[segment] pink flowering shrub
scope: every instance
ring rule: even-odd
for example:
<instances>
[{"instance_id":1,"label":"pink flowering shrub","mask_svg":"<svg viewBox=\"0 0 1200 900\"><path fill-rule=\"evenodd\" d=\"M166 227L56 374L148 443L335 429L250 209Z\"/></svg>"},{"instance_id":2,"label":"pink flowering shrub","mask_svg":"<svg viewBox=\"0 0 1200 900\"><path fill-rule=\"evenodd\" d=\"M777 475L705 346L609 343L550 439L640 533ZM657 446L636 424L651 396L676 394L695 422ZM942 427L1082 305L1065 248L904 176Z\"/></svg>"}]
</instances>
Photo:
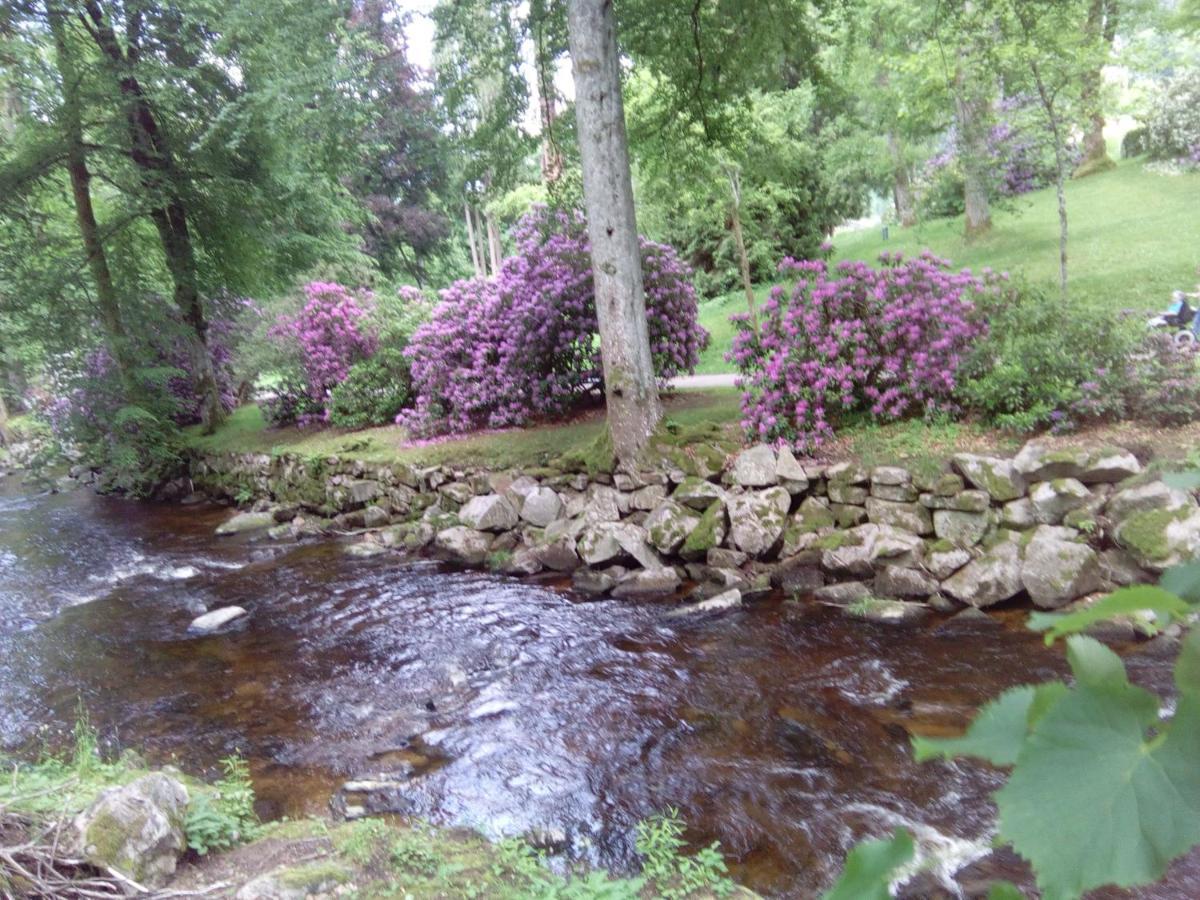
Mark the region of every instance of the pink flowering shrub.
<instances>
[{"instance_id":1,"label":"pink flowering shrub","mask_svg":"<svg viewBox=\"0 0 1200 900\"><path fill-rule=\"evenodd\" d=\"M376 350L377 338L369 319L369 298L361 300L349 289L337 283L312 282L304 286L304 306L293 316L281 316L267 333L271 340L297 351L303 384L283 384L265 411L269 420L277 424L294 419L304 420L326 419L328 402L332 390L346 379L355 364L370 357Z\"/></svg>"},{"instance_id":2,"label":"pink flowering shrub","mask_svg":"<svg viewBox=\"0 0 1200 900\"><path fill-rule=\"evenodd\" d=\"M989 273L981 278L964 271L951 273L946 262L926 253L914 259L884 254L879 269L862 262L842 262L831 272L825 262L785 260L779 268L796 279L790 290L776 285L759 313L760 333L755 334L745 315L735 316L739 329L727 358L739 367L744 429L754 440L787 444L810 453L833 435L837 417L856 412L886 420L948 408L964 356L986 328L974 314L973 297L998 290L1002 277Z\"/></svg>"},{"instance_id":3,"label":"pink flowering shrub","mask_svg":"<svg viewBox=\"0 0 1200 900\"><path fill-rule=\"evenodd\" d=\"M582 395L602 385L602 372L586 224L580 214L536 209L522 219L513 231L518 253L504 261L496 278L459 280L444 291L429 320L414 333L408 348L415 405L396 419L419 433L462 432L476 428L518 426L534 419L564 414ZM656 374L665 379L694 368L709 336L697 322L696 297L689 269L669 246L641 240L649 334Z\"/></svg>"}]
</instances>

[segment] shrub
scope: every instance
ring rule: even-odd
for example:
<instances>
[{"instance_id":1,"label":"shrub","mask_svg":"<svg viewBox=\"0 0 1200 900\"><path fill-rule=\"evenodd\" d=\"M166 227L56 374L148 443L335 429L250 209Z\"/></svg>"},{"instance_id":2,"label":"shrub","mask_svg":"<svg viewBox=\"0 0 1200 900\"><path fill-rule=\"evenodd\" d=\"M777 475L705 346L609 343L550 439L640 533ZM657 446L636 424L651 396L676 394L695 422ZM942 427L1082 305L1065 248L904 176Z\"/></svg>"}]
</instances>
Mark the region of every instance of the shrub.
<instances>
[{"instance_id":1,"label":"shrub","mask_svg":"<svg viewBox=\"0 0 1200 900\"><path fill-rule=\"evenodd\" d=\"M355 429L392 422L409 400L409 363L401 348L388 346L381 348L372 356L353 365L345 379L331 390L328 405L328 420L337 427Z\"/></svg>"},{"instance_id":2,"label":"shrub","mask_svg":"<svg viewBox=\"0 0 1200 900\"><path fill-rule=\"evenodd\" d=\"M188 846L198 854L205 855L211 850L228 850L255 837L259 829L259 822L254 810L255 795L246 762L237 755L222 759L223 776L214 786L214 796L201 791L194 792L190 802L185 823Z\"/></svg>"},{"instance_id":3,"label":"shrub","mask_svg":"<svg viewBox=\"0 0 1200 900\"><path fill-rule=\"evenodd\" d=\"M1121 143L1121 157L1126 159L1147 154L1150 150L1149 131L1144 125L1130 130L1123 136Z\"/></svg>"},{"instance_id":4,"label":"shrub","mask_svg":"<svg viewBox=\"0 0 1200 900\"><path fill-rule=\"evenodd\" d=\"M775 286L759 315L758 335L743 315L733 317L739 329L728 357L739 367L743 390L743 426L755 440L788 443L802 451L812 451L833 435L835 418L840 413L864 412L878 419L894 419L915 413L930 414L945 408L955 389L961 359L986 328L972 315L976 296L999 292L1000 276L950 272L946 262L926 253L912 260L885 254L878 270L863 262L843 262L831 273L824 262L784 260L780 270L797 278L791 291Z\"/></svg>"},{"instance_id":5,"label":"shrub","mask_svg":"<svg viewBox=\"0 0 1200 900\"><path fill-rule=\"evenodd\" d=\"M311 282L304 286L305 303L298 313L279 317L268 334L284 345L294 342L299 352L299 366L303 374L308 404L301 403L294 393L297 379L293 373L284 373L286 399L280 402L270 416L296 412L301 420L315 417L314 408L327 414L326 406L332 389L346 379L353 365L369 357L377 347L377 338L366 322L369 312L367 299L361 300L345 286L330 282Z\"/></svg>"},{"instance_id":6,"label":"shrub","mask_svg":"<svg viewBox=\"0 0 1200 900\"><path fill-rule=\"evenodd\" d=\"M1155 96L1147 122L1148 144L1151 155L1160 159L1180 160L1200 166L1200 68L1180 70Z\"/></svg>"},{"instance_id":7,"label":"shrub","mask_svg":"<svg viewBox=\"0 0 1200 900\"><path fill-rule=\"evenodd\" d=\"M1063 426L1069 408L1081 395L1081 386L1096 379L1096 372L1117 371L1134 344L1134 334L1118 317L1075 302L1066 302L1042 289L1021 284L979 297L977 313L988 325L988 331L973 347L961 367L956 396L960 403L994 425L1023 432L1046 426Z\"/></svg>"},{"instance_id":8,"label":"shrub","mask_svg":"<svg viewBox=\"0 0 1200 900\"><path fill-rule=\"evenodd\" d=\"M1071 428L1078 424L1129 417L1164 426L1184 424L1200 416L1200 353L1194 344L1178 344L1170 334L1154 333L1146 336L1138 349L1119 365L1097 370L1093 377L1080 385L1078 395L1060 418L1059 429Z\"/></svg>"},{"instance_id":9,"label":"shrub","mask_svg":"<svg viewBox=\"0 0 1200 900\"><path fill-rule=\"evenodd\" d=\"M411 361L414 407L396 420L421 433L522 425L535 418L563 414L583 395L603 384L586 223L580 214L536 209L519 222L513 233L518 252L504 261L496 278L460 280L441 292L441 300L426 323L417 329L406 352ZM656 374L665 379L693 368L709 336L697 323L696 299L689 270L669 246L641 240L649 336Z\"/></svg>"}]
</instances>

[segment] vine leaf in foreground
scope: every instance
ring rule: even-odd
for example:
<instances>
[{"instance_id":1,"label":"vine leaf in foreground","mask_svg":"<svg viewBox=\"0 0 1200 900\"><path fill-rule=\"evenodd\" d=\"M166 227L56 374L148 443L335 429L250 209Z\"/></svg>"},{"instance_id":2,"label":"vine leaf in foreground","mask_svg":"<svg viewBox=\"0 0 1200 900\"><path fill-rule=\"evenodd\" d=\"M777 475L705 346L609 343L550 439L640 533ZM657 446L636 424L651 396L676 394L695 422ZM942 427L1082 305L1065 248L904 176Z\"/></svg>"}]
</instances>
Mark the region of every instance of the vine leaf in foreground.
<instances>
[{"instance_id":1,"label":"vine leaf in foreground","mask_svg":"<svg viewBox=\"0 0 1200 900\"><path fill-rule=\"evenodd\" d=\"M1068 639L1068 657L1078 684L1043 713L1020 752L1008 784L997 793L1001 836L1032 864L1046 900L1068 900L1101 885L1135 886L1161 879L1170 861L1200 842L1200 767L1196 760L1200 742L1200 632L1193 632L1184 644L1175 670L1181 698L1172 721L1160 721L1158 697L1129 683L1120 657L1095 640L1078 636Z\"/></svg>"},{"instance_id":2,"label":"vine leaf in foreground","mask_svg":"<svg viewBox=\"0 0 1200 900\"><path fill-rule=\"evenodd\" d=\"M859 844L849 854L841 876L832 888L822 896L822 900L890 900L889 885L897 869L912 859L915 849L912 834L904 829L898 829L890 840L867 841Z\"/></svg>"},{"instance_id":3,"label":"vine leaf in foreground","mask_svg":"<svg viewBox=\"0 0 1200 900\"><path fill-rule=\"evenodd\" d=\"M1057 638L1081 632L1092 625L1119 616L1148 611L1158 614L1165 620L1182 619L1194 610L1188 603L1175 594L1160 587L1144 585L1117 590L1085 608L1069 614L1053 613L1034 613L1029 616L1028 627L1035 631L1045 631L1045 641L1049 646Z\"/></svg>"},{"instance_id":4,"label":"vine leaf in foreground","mask_svg":"<svg viewBox=\"0 0 1200 900\"><path fill-rule=\"evenodd\" d=\"M914 737L912 741L915 760L922 762L939 757L973 756L997 766L1010 766L1015 763L1034 722L1068 690L1061 682L1051 682L1037 686L1026 685L1010 689L981 708L966 733L958 738L930 738Z\"/></svg>"}]
</instances>

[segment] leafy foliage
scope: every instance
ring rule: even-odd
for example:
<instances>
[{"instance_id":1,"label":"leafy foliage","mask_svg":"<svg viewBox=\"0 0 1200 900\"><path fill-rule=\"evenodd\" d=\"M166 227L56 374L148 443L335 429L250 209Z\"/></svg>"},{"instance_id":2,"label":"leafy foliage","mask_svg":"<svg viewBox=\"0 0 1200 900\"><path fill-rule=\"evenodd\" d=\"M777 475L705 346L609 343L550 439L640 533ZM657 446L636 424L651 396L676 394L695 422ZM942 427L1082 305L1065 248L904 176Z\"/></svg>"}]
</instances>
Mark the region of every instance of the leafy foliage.
<instances>
[{"instance_id":1,"label":"leafy foliage","mask_svg":"<svg viewBox=\"0 0 1200 900\"><path fill-rule=\"evenodd\" d=\"M1188 602L1165 588L1145 585L1119 589L1085 608L1068 614L1050 613L1033 613L1029 619L1029 627L1036 631L1046 631L1045 640L1048 645L1061 637L1082 632L1092 625L1119 616L1148 612L1156 614L1165 622L1186 617L1192 610ZM1141 620L1142 627L1151 631L1158 630L1155 625L1145 620Z\"/></svg>"},{"instance_id":2,"label":"leafy foliage","mask_svg":"<svg viewBox=\"0 0 1200 900\"><path fill-rule=\"evenodd\" d=\"M1072 406L1093 390L1097 399L1110 399L1112 392L1101 389L1100 380L1114 372L1123 371L1136 338L1116 316L1100 313L1088 305L1051 295L1042 288L1027 284L1014 284L1005 290L984 294L977 299L977 315L989 325L986 333L976 342L964 359L955 395L961 404L998 426L1025 432L1046 425L1066 426Z\"/></svg>"},{"instance_id":3,"label":"leafy foliage","mask_svg":"<svg viewBox=\"0 0 1200 900\"><path fill-rule=\"evenodd\" d=\"M986 273L981 279L967 272L951 273L947 262L926 254L911 260L885 255L878 270L862 262L840 264L832 273L823 262L785 260L780 269L796 279L789 294L783 286L776 286L761 311L757 333L746 315L735 317L739 327L729 358L739 367L743 389L743 427L756 440L787 443L807 452L819 447L833 435L837 415L860 412L885 421L913 414L932 414L947 407L956 387L961 360L986 328L973 315L978 296L1000 293L1000 278Z\"/></svg>"},{"instance_id":4,"label":"leafy foliage","mask_svg":"<svg viewBox=\"0 0 1200 900\"><path fill-rule=\"evenodd\" d=\"M255 796L246 762L237 755L221 760L224 775L214 784L212 796L202 791L195 792L189 805L185 826L188 847L203 856L212 850L223 851L255 838L259 825L254 809Z\"/></svg>"},{"instance_id":5,"label":"leafy foliage","mask_svg":"<svg viewBox=\"0 0 1200 900\"><path fill-rule=\"evenodd\" d=\"M1161 159L1178 159L1200 167L1200 68L1189 68L1179 72L1165 84L1155 97L1146 123L1148 148L1152 155Z\"/></svg>"},{"instance_id":6,"label":"leafy foliage","mask_svg":"<svg viewBox=\"0 0 1200 900\"><path fill-rule=\"evenodd\" d=\"M328 419L332 425L343 428L354 429L390 423L408 403L410 395L409 376L409 362L400 347L382 347L372 356L353 365L348 372L346 378L331 389L328 406Z\"/></svg>"},{"instance_id":7,"label":"leafy foliage","mask_svg":"<svg viewBox=\"0 0 1200 900\"><path fill-rule=\"evenodd\" d=\"M912 859L914 852L914 842L911 833L903 829L898 829L891 839L864 842L855 847L849 854L842 874L833 887L822 896L822 900L888 900L891 896L889 886L895 870Z\"/></svg>"},{"instance_id":8,"label":"leafy foliage","mask_svg":"<svg viewBox=\"0 0 1200 900\"><path fill-rule=\"evenodd\" d=\"M655 895L668 900L681 900L701 890L708 890L719 897L732 892L733 884L728 878L725 864L716 842L702 849L692 856L684 856L681 851L686 847L683 835L686 826L675 809L640 822L636 831L636 847L643 860L643 875L655 888Z\"/></svg>"},{"instance_id":9,"label":"leafy foliage","mask_svg":"<svg viewBox=\"0 0 1200 900\"><path fill-rule=\"evenodd\" d=\"M1135 886L1159 880L1172 860L1200 842L1200 772L1196 766L1196 748L1200 746L1200 632L1186 636L1175 669L1178 702L1173 715L1164 715L1160 698L1129 682L1121 659L1104 645L1076 633L1101 619L1148 608L1178 618L1192 611L1186 602L1162 589L1141 587L1120 591L1082 612L1034 620L1033 627L1049 627L1048 640L1068 633L1068 658L1076 680L1073 688L1059 682L1013 689L983 708L962 739L914 739L917 758L970 755L1013 769L1007 783L997 794L1000 836L1031 862L1045 897L1076 898L1102 885Z\"/></svg>"},{"instance_id":10,"label":"leafy foliage","mask_svg":"<svg viewBox=\"0 0 1200 900\"><path fill-rule=\"evenodd\" d=\"M514 231L518 252L505 260L495 280L460 280L441 293L441 303L433 310L430 321L418 328L406 352L412 362L414 408L397 420L422 433L520 425L539 417L561 415L588 392L600 386L601 371L588 239L582 215L542 210L531 212ZM698 324L695 294L688 269L669 246L642 241L642 257L650 345L657 375L665 379L694 367L708 335Z\"/></svg>"}]
</instances>

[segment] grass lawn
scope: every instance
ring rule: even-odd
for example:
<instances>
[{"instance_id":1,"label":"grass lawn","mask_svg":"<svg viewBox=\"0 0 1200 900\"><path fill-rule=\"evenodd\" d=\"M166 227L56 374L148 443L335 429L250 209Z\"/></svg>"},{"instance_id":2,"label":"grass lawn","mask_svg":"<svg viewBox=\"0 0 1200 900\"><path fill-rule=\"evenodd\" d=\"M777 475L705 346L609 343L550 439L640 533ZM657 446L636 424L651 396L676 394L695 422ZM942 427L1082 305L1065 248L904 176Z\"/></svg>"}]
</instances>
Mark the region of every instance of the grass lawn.
<instances>
[{"instance_id":1,"label":"grass lawn","mask_svg":"<svg viewBox=\"0 0 1200 900\"><path fill-rule=\"evenodd\" d=\"M1166 306L1174 289L1194 290L1200 261L1200 174L1165 176L1146 171L1141 160L1127 160L1111 171L1068 183L1066 190L1070 231L1069 271L1073 293L1107 309L1151 309ZM1032 281L1058 283L1058 224L1054 189L1044 189L1013 200L1013 209L993 211L993 232L968 244L962 238L962 218L934 220L906 230L893 226L885 243L878 228L842 234L835 239L835 260L862 259L873 261L884 251L914 254L927 247L957 266L1022 273ZM700 305L700 321L714 336L696 371L704 373L733 371L723 359L734 334L727 316L745 310L744 294L738 291ZM756 290L761 303L769 287Z\"/></svg>"},{"instance_id":2,"label":"grass lawn","mask_svg":"<svg viewBox=\"0 0 1200 900\"><path fill-rule=\"evenodd\" d=\"M293 453L305 456L339 456L377 462L394 460L418 465L451 464L458 466L484 465L497 469L542 466L567 453L588 453L604 435L603 407L583 411L569 422L518 429L480 432L457 438L411 443L407 431L396 425L353 431L325 428L268 428L256 404L240 407L214 435L202 435L197 426L186 430L186 438L191 448L211 452ZM711 428L734 433L740 415L739 392L728 388L677 392L664 397L665 423L683 433Z\"/></svg>"}]
</instances>

